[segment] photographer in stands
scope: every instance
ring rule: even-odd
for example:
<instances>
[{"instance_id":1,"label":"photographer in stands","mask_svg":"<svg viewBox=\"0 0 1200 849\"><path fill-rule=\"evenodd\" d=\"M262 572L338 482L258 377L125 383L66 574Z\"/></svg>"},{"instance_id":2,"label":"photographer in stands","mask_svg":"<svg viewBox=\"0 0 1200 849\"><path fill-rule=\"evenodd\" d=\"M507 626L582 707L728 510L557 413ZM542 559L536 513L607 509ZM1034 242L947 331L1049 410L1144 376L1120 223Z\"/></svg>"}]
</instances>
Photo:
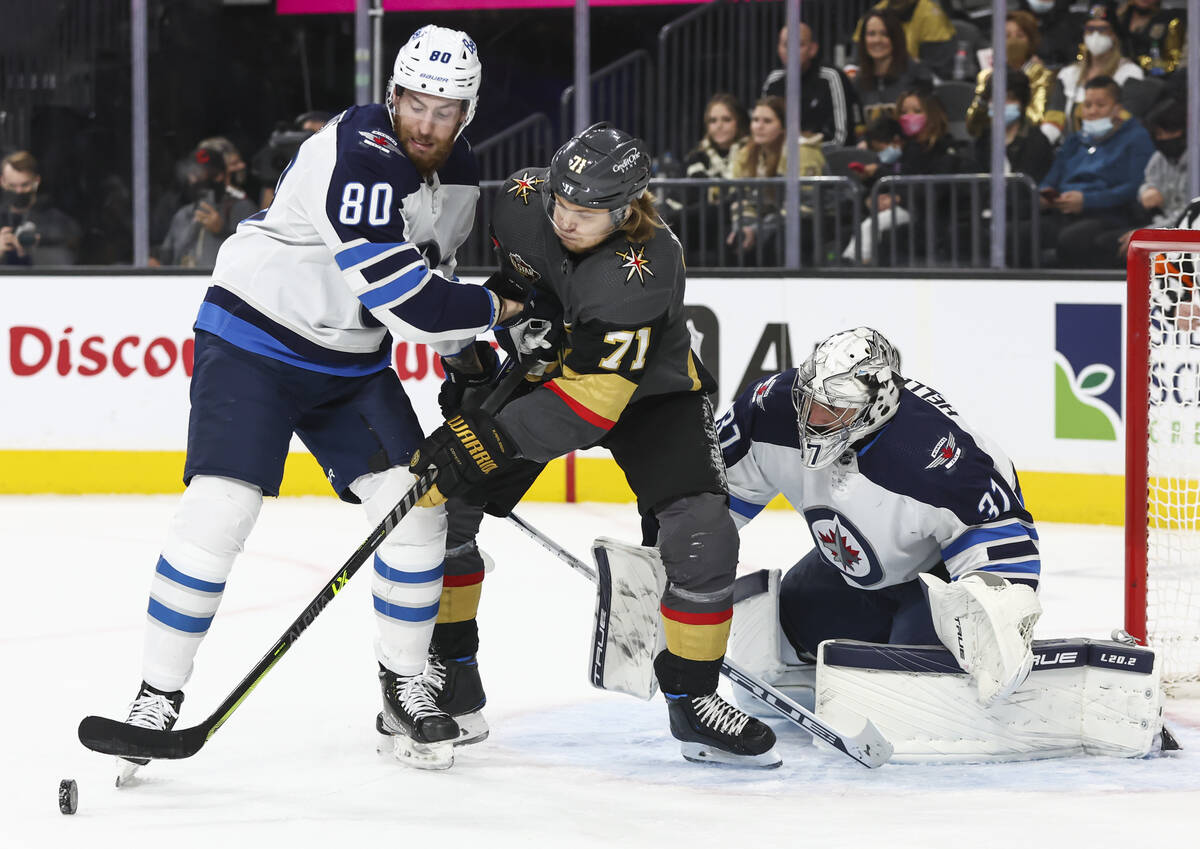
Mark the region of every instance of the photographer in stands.
<instances>
[{"instance_id":1,"label":"photographer in stands","mask_svg":"<svg viewBox=\"0 0 1200 849\"><path fill-rule=\"evenodd\" d=\"M303 142L309 137L322 129L332 116L328 112L313 111L300 114L290 125L286 122L280 122L272 133L266 146L258 151L252 158L251 169L253 176L262 187L259 196L259 209L268 207L273 199L276 185L282 173Z\"/></svg>"},{"instance_id":2,"label":"photographer in stands","mask_svg":"<svg viewBox=\"0 0 1200 849\"><path fill-rule=\"evenodd\" d=\"M75 264L80 238L80 228L72 218L52 206L48 197L40 191L41 178L35 157L25 150L6 155L0 165L0 265L71 265Z\"/></svg>"},{"instance_id":3,"label":"photographer in stands","mask_svg":"<svg viewBox=\"0 0 1200 849\"><path fill-rule=\"evenodd\" d=\"M173 216L166 238L149 264L154 265L213 268L220 245L234 232L240 221L254 214L255 210L242 193L229 191L226 182L226 165L223 153L215 147L198 147L192 155L185 177L185 203Z\"/></svg>"}]
</instances>

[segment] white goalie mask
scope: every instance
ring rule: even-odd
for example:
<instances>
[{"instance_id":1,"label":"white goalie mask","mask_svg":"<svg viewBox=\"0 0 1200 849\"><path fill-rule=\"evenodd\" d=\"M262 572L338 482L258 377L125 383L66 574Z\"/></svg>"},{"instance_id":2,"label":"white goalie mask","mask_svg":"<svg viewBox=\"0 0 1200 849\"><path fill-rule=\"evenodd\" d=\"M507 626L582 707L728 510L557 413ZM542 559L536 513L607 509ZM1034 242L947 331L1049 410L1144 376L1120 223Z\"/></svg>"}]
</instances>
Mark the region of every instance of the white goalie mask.
<instances>
[{"instance_id":1,"label":"white goalie mask","mask_svg":"<svg viewBox=\"0 0 1200 849\"><path fill-rule=\"evenodd\" d=\"M389 112L395 121L395 99L400 93L397 88L467 101L466 113L455 137L471 122L475 113L481 79L481 66L475 42L463 31L429 25L416 30L405 45L401 47L395 59L392 76L388 83L385 100Z\"/></svg>"},{"instance_id":2,"label":"white goalie mask","mask_svg":"<svg viewBox=\"0 0 1200 849\"><path fill-rule=\"evenodd\" d=\"M893 345L877 331L865 326L837 333L820 342L798 370L792 390L797 417L804 466L813 469L820 469L834 462L856 441L880 429L897 411L900 392L900 357Z\"/></svg>"}]
</instances>

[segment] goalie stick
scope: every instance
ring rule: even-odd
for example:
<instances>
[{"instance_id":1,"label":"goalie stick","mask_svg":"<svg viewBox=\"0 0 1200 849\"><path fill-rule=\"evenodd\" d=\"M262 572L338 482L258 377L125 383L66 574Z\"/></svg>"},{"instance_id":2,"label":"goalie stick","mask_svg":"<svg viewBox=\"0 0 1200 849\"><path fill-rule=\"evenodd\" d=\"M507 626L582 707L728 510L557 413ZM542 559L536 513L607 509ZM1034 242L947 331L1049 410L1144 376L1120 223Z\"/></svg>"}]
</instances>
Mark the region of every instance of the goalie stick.
<instances>
[{"instance_id":1,"label":"goalie stick","mask_svg":"<svg viewBox=\"0 0 1200 849\"><path fill-rule=\"evenodd\" d=\"M435 483L436 469L420 476L405 494L268 651L216 709L201 724L180 730L159 730L142 728L104 717L87 715L79 724L78 737L84 746L99 753L128 758L181 759L194 756L219 729L377 549L388 535ZM525 377L527 368L506 362L507 373L480 407L484 412L495 413Z\"/></svg>"},{"instance_id":2,"label":"goalie stick","mask_svg":"<svg viewBox=\"0 0 1200 849\"><path fill-rule=\"evenodd\" d=\"M864 727L853 734L845 734L835 729L783 693L766 683L759 680L731 661L724 659L720 671L730 682L755 696L787 719L830 746L868 768L876 768L887 762L893 753L893 746L868 719L863 718ZM596 571L515 513L510 513L508 519L535 541L568 565L595 583L597 579Z\"/></svg>"}]
</instances>

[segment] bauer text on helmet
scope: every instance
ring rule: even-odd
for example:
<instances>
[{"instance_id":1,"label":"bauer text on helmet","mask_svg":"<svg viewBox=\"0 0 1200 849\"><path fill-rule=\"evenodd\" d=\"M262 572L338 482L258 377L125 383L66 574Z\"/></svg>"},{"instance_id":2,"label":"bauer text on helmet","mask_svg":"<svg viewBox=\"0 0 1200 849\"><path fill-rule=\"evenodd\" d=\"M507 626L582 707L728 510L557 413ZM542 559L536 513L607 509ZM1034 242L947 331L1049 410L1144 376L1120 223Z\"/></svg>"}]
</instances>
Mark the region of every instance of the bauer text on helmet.
<instances>
[{"instance_id":1,"label":"bauer text on helmet","mask_svg":"<svg viewBox=\"0 0 1200 849\"><path fill-rule=\"evenodd\" d=\"M820 342L798 370L792 390L805 465L816 470L832 463L856 442L879 430L896 414L899 398L900 355L887 339L871 328L861 327L837 333Z\"/></svg>"}]
</instances>

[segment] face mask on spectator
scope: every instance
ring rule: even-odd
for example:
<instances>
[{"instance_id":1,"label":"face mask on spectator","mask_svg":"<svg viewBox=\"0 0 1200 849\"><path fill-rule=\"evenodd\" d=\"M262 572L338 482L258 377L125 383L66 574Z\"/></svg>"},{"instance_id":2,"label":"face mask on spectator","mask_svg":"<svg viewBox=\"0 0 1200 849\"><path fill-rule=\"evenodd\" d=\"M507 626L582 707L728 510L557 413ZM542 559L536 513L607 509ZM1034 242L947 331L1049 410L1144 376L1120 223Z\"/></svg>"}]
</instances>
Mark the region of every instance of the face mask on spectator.
<instances>
[{"instance_id":1,"label":"face mask on spectator","mask_svg":"<svg viewBox=\"0 0 1200 849\"><path fill-rule=\"evenodd\" d=\"M1093 32L1085 35L1084 42L1087 49L1093 56L1103 55L1109 51L1113 46L1113 41L1112 37L1103 33Z\"/></svg>"},{"instance_id":2,"label":"face mask on spectator","mask_svg":"<svg viewBox=\"0 0 1200 849\"><path fill-rule=\"evenodd\" d=\"M1036 14L1044 14L1050 11L1054 8L1055 4L1054 0L1028 0L1029 8Z\"/></svg>"},{"instance_id":3,"label":"face mask on spectator","mask_svg":"<svg viewBox=\"0 0 1200 849\"><path fill-rule=\"evenodd\" d=\"M926 115L922 113L910 113L899 116L899 121L903 133L907 136L915 136L926 126Z\"/></svg>"},{"instance_id":4,"label":"face mask on spectator","mask_svg":"<svg viewBox=\"0 0 1200 849\"><path fill-rule=\"evenodd\" d=\"M12 209L24 212L32 207L36 192L26 192L4 191L0 197L0 211L5 210Z\"/></svg>"},{"instance_id":5,"label":"face mask on spectator","mask_svg":"<svg viewBox=\"0 0 1200 849\"><path fill-rule=\"evenodd\" d=\"M1019 120L1022 114L1022 109L1019 103L1005 103L1004 114L1004 120L1006 125L1010 125ZM994 114L991 105L989 105L988 112L989 119Z\"/></svg>"},{"instance_id":6,"label":"face mask on spectator","mask_svg":"<svg viewBox=\"0 0 1200 849\"><path fill-rule=\"evenodd\" d=\"M1157 149L1167 158L1172 160L1176 160L1186 151L1186 137L1180 135L1180 137L1168 139L1156 139L1154 143Z\"/></svg>"},{"instance_id":7,"label":"face mask on spectator","mask_svg":"<svg viewBox=\"0 0 1200 849\"><path fill-rule=\"evenodd\" d=\"M901 152L900 146L891 145L878 152L879 161L885 164L893 164L900 158Z\"/></svg>"},{"instance_id":8,"label":"face mask on spectator","mask_svg":"<svg viewBox=\"0 0 1200 849\"><path fill-rule=\"evenodd\" d=\"M1113 129L1113 119L1110 117L1102 117L1104 118L1088 119L1082 121L1082 132L1086 135L1092 138L1099 138Z\"/></svg>"}]
</instances>

